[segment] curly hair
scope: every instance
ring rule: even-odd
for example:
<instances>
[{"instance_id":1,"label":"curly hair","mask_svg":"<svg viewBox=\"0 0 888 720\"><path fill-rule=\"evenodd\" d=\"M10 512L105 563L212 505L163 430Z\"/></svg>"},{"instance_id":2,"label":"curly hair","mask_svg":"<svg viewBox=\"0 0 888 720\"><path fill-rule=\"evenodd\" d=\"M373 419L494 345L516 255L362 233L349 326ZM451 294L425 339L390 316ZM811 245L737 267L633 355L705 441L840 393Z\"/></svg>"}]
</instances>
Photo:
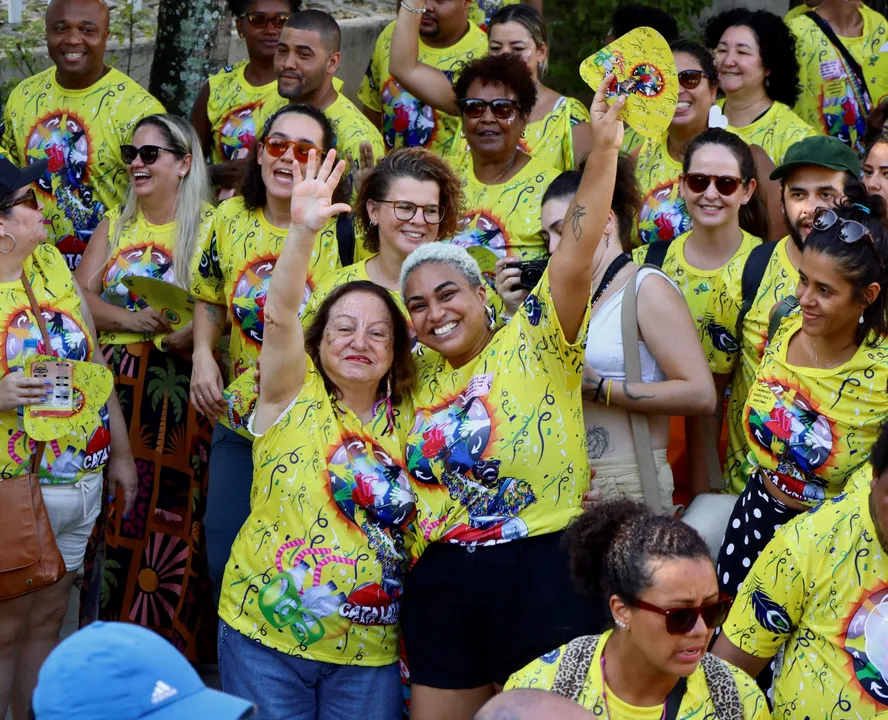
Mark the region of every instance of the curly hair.
<instances>
[{"instance_id":1,"label":"curly hair","mask_svg":"<svg viewBox=\"0 0 888 720\"><path fill-rule=\"evenodd\" d=\"M228 0L228 6L231 13L235 18L243 17L249 10L255 0ZM301 9L302 0L287 0L291 13L295 13Z\"/></svg>"},{"instance_id":2,"label":"curly hair","mask_svg":"<svg viewBox=\"0 0 888 720\"><path fill-rule=\"evenodd\" d=\"M384 288L369 281L360 280L346 283L332 290L322 301L312 322L306 330L304 339L306 351L311 358L322 378L327 391L339 397L338 390L327 375L320 358L320 348L331 310L338 300L352 293L358 292L371 294L379 298L385 305L391 318L393 327L393 360L391 368L392 392L392 403L397 404L409 394L414 378L414 365L411 351L410 326L389 292ZM378 389L378 398L386 395L388 376L381 378Z\"/></svg>"},{"instance_id":3,"label":"curly hair","mask_svg":"<svg viewBox=\"0 0 888 720\"><path fill-rule=\"evenodd\" d=\"M463 71L454 85L454 91L458 103L467 98L469 89L474 82L480 82L482 86L501 85L514 93L518 104L518 113L525 120L529 117L537 99L537 89L529 68L517 53L506 53L495 56L488 56L472 61Z\"/></svg>"},{"instance_id":4,"label":"curly hair","mask_svg":"<svg viewBox=\"0 0 888 720\"><path fill-rule=\"evenodd\" d=\"M297 114L306 116L316 121L323 130L323 146L321 150L325 153L336 145L334 130L332 125L323 113L315 107L304 104L290 104L273 113L266 121L257 140L246 159L246 169L243 175L240 188L246 207L252 209L263 207L267 204L267 192L258 161L258 148L263 144L276 120L281 117L288 114ZM336 202L341 198L344 179L337 190Z\"/></svg>"},{"instance_id":5,"label":"curly hair","mask_svg":"<svg viewBox=\"0 0 888 720\"><path fill-rule=\"evenodd\" d=\"M359 235L363 236L364 247L371 253L379 252L380 244L379 228L371 224L367 204L368 200L385 200L393 183L400 178L410 178L419 181L430 181L436 183L439 189L439 202L445 210L438 228L438 239L448 238L455 234L464 209L464 198L461 188L461 183L448 164L439 156L423 148L403 148L386 155L371 171L359 189L355 205L355 219Z\"/></svg>"},{"instance_id":6,"label":"curly hair","mask_svg":"<svg viewBox=\"0 0 888 720\"><path fill-rule=\"evenodd\" d=\"M731 27L742 26L749 28L755 36L759 46L759 52L762 64L770 73L765 82L765 91L771 100L781 102L791 107L795 105L801 92L799 81L800 68L796 55L796 42L795 37L781 18L773 13L763 10L751 11L744 8L735 8L716 15L707 22L704 28L706 46L712 50L716 49L726 31Z\"/></svg>"},{"instance_id":7,"label":"curly hair","mask_svg":"<svg viewBox=\"0 0 888 720\"><path fill-rule=\"evenodd\" d=\"M867 195L863 197L846 197L833 210L840 219L860 223L870 231L871 243L867 238L851 243L844 242L840 236L842 225L839 221L826 230L813 229L806 239L803 252L817 252L835 259L841 274L854 289L854 300L862 301L864 289L874 282L879 283L882 289L876 299L863 310L863 322L855 325L857 343L874 347L880 344L888 331L888 267L888 231L883 223L886 216L886 201L879 195Z\"/></svg>"},{"instance_id":8,"label":"curly hair","mask_svg":"<svg viewBox=\"0 0 888 720\"><path fill-rule=\"evenodd\" d=\"M654 515L644 505L624 499L600 503L593 509L576 518L566 530L563 541L569 553L572 577L575 585L583 594L605 600L616 595L625 601L638 599L641 593L651 586L653 577L653 562L657 560L682 559L705 559L711 562L708 547L696 530L673 516Z\"/></svg>"},{"instance_id":9,"label":"curly hair","mask_svg":"<svg viewBox=\"0 0 888 720\"><path fill-rule=\"evenodd\" d=\"M641 207L643 198L636 179L634 158L621 152L618 161L614 191L611 202L611 208L618 222L618 230L621 246L626 253L633 249L633 231L635 219ZM541 206L550 200L561 199L572 199L579 189L586 163L584 162L577 170L565 171L553 180L542 197Z\"/></svg>"}]
</instances>

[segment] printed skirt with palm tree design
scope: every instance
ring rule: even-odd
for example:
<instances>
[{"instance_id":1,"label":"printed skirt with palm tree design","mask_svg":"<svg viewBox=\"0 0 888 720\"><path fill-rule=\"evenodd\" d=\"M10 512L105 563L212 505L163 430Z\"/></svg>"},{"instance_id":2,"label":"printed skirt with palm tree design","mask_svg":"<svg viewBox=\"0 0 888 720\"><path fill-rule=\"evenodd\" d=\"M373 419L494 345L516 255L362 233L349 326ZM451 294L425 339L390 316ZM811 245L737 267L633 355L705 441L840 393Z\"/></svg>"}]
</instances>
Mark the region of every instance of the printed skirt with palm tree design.
<instances>
[{"instance_id":1,"label":"printed skirt with palm tree design","mask_svg":"<svg viewBox=\"0 0 888 720\"><path fill-rule=\"evenodd\" d=\"M150 342L126 345L103 345L102 352L114 374L118 396L127 425L140 483L134 508L128 516L122 516L122 498L107 505L94 536L81 595L81 626L95 619L138 623L169 639L191 662L215 663L215 611L207 569L203 524L206 501L208 460L213 426L188 403L192 364L190 359L160 351Z\"/></svg>"}]
</instances>

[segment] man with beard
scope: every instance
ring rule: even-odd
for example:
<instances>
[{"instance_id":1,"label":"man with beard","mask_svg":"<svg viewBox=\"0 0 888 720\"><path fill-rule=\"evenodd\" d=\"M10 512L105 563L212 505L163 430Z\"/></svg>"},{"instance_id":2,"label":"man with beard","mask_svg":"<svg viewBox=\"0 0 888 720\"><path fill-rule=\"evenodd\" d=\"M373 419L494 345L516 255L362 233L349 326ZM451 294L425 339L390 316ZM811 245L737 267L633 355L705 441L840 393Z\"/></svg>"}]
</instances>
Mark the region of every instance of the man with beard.
<instances>
[{"instance_id":1,"label":"man with beard","mask_svg":"<svg viewBox=\"0 0 888 720\"><path fill-rule=\"evenodd\" d=\"M755 677L777 656L778 660L774 678L774 717L854 717L863 720L888 716L888 500L888 426L871 450L872 479L841 495L781 527L753 565L712 652Z\"/></svg>"},{"instance_id":2,"label":"man with beard","mask_svg":"<svg viewBox=\"0 0 888 720\"><path fill-rule=\"evenodd\" d=\"M322 111L334 128L336 153L343 159L349 156L355 161L361 160L362 165L373 165L373 158L381 158L385 150L380 132L345 95L337 91L333 80L341 59L341 31L334 18L321 10L305 10L291 14L282 30L274 62L279 97L266 103L260 111L257 126L260 131L265 119L285 105L293 103L308 104ZM357 189L350 184L350 194L353 199Z\"/></svg>"},{"instance_id":3,"label":"man with beard","mask_svg":"<svg viewBox=\"0 0 888 720\"><path fill-rule=\"evenodd\" d=\"M72 271L76 268L88 242L107 209L123 204L130 182L119 147L130 142L133 127L145 116L164 112L162 105L130 78L104 64L104 56L109 35L109 10L102 0L53 0L46 9L45 20L47 49L54 66L22 81L12 92L5 107L0 125L0 145L15 164L22 166L49 158L48 170L37 183L39 198L45 207L49 243L56 245Z\"/></svg>"},{"instance_id":4,"label":"man with beard","mask_svg":"<svg viewBox=\"0 0 888 720\"><path fill-rule=\"evenodd\" d=\"M743 408L767 341L769 321L774 312L785 313L788 308L782 301L795 292L804 241L811 230L814 213L819 208L833 205L844 197L857 198L865 196L866 192L860 180L860 164L855 152L836 138L817 136L803 139L790 147L783 163L770 174L771 180L780 180L782 211L791 234L774 243L765 243L744 254L735 256L716 280L703 321L703 344L720 398L730 383L731 389L727 412L728 428L728 445L723 474L730 492L740 495L745 485L745 476L742 471L745 455L743 428ZM704 458L699 463L692 463L691 474L698 479L706 474ZM704 478L696 485L708 487L708 478ZM723 408L719 405L716 416L720 420Z\"/></svg>"},{"instance_id":5,"label":"man with beard","mask_svg":"<svg viewBox=\"0 0 888 720\"><path fill-rule=\"evenodd\" d=\"M400 87L389 71L392 36L396 22L392 22L380 35L358 95L363 105L364 112L382 132L387 150L402 147L424 147L443 156L447 154L457 131L459 118L445 114L426 105ZM418 61L442 70L452 82L468 63L487 54L487 35L469 20L470 0L427 0L425 10L419 10L405 0L400 7L422 14Z\"/></svg>"}]
</instances>

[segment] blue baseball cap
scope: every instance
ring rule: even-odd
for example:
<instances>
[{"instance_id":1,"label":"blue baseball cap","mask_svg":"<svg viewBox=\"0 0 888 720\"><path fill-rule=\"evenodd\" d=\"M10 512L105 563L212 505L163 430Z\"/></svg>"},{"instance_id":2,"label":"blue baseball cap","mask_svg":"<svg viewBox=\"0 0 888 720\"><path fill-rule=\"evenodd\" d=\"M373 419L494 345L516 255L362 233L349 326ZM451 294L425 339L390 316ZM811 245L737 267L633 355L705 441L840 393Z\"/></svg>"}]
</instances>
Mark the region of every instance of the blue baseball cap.
<instances>
[{"instance_id":1,"label":"blue baseball cap","mask_svg":"<svg viewBox=\"0 0 888 720\"><path fill-rule=\"evenodd\" d=\"M193 667L169 642L147 629L133 624L96 622L70 636L54 649L41 668L33 698L33 708L37 720L88 718L92 720L135 720L140 717L155 720L235 720L251 716L255 710L251 702L206 687Z\"/></svg>"}]
</instances>

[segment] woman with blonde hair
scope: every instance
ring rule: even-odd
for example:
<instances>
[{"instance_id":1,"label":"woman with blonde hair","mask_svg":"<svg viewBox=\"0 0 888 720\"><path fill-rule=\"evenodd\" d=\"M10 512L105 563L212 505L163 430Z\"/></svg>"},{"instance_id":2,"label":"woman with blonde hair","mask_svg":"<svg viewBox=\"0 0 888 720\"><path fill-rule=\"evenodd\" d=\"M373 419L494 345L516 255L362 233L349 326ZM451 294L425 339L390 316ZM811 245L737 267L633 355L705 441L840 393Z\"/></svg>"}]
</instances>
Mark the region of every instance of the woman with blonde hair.
<instances>
[{"instance_id":1,"label":"woman with blonde hair","mask_svg":"<svg viewBox=\"0 0 888 720\"><path fill-rule=\"evenodd\" d=\"M212 231L213 211L209 203L209 179L198 135L186 121L170 115L154 115L144 118L135 128L131 145L120 147L131 182L126 204L110 210L96 230L76 273L97 326L101 348L114 374L139 475L139 500L131 514L123 515L121 504L110 505L106 514L104 568L91 576L103 578L99 619L134 621L172 640L192 661L199 660L197 637L201 617L212 611L201 536L212 425L188 403L193 339L191 322L174 330L169 316L151 307L123 282L130 277L157 279L183 290L190 290L192 258L199 241ZM96 608L83 603L82 618L88 621Z\"/></svg>"}]
</instances>

